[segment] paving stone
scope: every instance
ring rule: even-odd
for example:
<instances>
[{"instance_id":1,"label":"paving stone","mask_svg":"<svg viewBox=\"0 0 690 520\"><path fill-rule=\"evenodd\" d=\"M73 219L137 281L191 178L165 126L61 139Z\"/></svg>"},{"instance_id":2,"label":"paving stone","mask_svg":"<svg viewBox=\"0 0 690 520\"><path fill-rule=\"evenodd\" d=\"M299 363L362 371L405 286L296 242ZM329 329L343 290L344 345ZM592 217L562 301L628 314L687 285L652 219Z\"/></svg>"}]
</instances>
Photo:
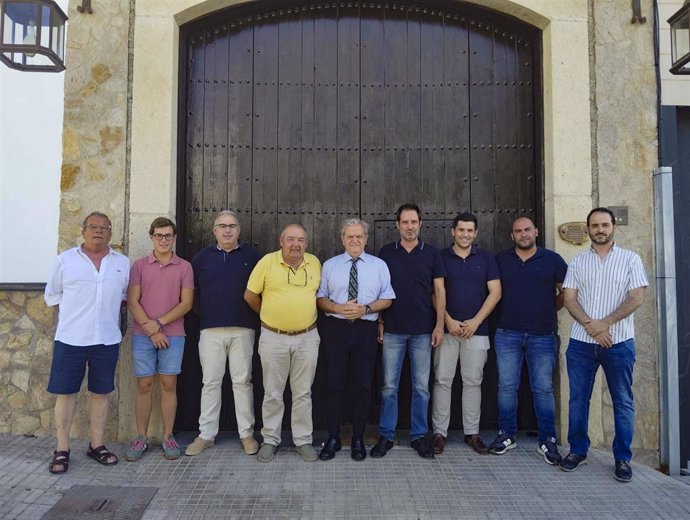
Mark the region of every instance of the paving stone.
<instances>
[{"instance_id":1,"label":"paving stone","mask_svg":"<svg viewBox=\"0 0 690 520\"><path fill-rule=\"evenodd\" d=\"M220 434L215 446L199 455L167 462L158 446L146 453L141 461L131 463L124 461L125 444L108 446L122 458L118 465L106 468L86 457L87 440L73 442L69 472L60 476L50 475L46 469L54 448L52 439L1 434L0 444L0 519L39 519L75 485L159 487L143 516L144 520L237 518L242 519L411 519L584 519L690 519L690 477L670 478L646 466L633 464L634 480L626 485L613 479L613 460L607 452L591 451L586 465L569 474L547 465L536 451L536 439L521 435L516 448L501 456L475 454L462 440L461 432L451 432L445 452L433 460L423 460L408 446L397 446L382 459L352 462L346 449L329 462L304 463L293 447L280 447L274 461L265 465L243 454L237 435ZM181 444L192 442L194 434L182 433L176 437ZM482 432L488 440L495 432Z\"/></svg>"}]
</instances>

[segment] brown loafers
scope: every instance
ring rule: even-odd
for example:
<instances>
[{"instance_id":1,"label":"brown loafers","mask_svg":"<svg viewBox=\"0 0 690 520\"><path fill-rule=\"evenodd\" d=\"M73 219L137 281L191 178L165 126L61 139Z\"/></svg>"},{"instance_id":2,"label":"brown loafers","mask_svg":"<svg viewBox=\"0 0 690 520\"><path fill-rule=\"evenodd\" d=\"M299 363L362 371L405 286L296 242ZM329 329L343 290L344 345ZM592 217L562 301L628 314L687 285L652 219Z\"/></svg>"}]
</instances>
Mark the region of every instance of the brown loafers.
<instances>
[{"instance_id":1,"label":"brown loafers","mask_svg":"<svg viewBox=\"0 0 690 520\"><path fill-rule=\"evenodd\" d=\"M439 454L443 453L445 446L445 439L442 434L438 433L434 433L432 440L432 447L435 454Z\"/></svg>"},{"instance_id":2,"label":"brown loafers","mask_svg":"<svg viewBox=\"0 0 690 520\"><path fill-rule=\"evenodd\" d=\"M479 454L484 455L488 454L488 449L478 434L474 434L470 435L464 435L464 442L470 446L475 452Z\"/></svg>"}]
</instances>

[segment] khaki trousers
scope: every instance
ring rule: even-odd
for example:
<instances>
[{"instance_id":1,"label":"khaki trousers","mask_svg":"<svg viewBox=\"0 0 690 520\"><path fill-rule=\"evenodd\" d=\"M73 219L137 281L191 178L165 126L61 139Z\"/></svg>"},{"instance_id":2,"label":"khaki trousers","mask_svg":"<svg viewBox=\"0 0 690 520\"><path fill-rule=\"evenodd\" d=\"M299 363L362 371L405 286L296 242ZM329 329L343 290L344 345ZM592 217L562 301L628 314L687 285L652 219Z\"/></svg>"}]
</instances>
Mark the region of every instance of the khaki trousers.
<instances>
[{"instance_id":1,"label":"khaki trousers","mask_svg":"<svg viewBox=\"0 0 690 520\"><path fill-rule=\"evenodd\" d=\"M203 376L203 384L201 396L201 410L199 420L200 438L212 441L218 433L222 391L222 384L227 360L231 377L239 438L253 436L255 422L254 411L252 373L252 362L255 334L254 330L241 327L215 327L201 330L199 345L199 355Z\"/></svg>"},{"instance_id":2,"label":"khaki trousers","mask_svg":"<svg viewBox=\"0 0 690 520\"><path fill-rule=\"evenodd\" d=\"M280 444L284 406L283 396L287 380L289 375L292 396L291 425L293 441L296 446L311 444L313 430L311 389L315 376L320 339L317 329L294 336L274 333L262 327L259 342L259 351L263 373L264 399L262 408L263 424L262 433L265 443L276 446Z\"/></svg>"},{"instance_id":3,"label":"khaki trousers","mask_svg":"<svg viewBox=\"0 0 690 520\"><path fill-rule=\"evenodd\" d=\"M450 417L452 383L455 376L458 360L460 360L461 375L463 387L462 394L462 410L464 435L478 434L481 411L481 386L483 378L483 369L488 357L488 350L490 345L488 336L474 336L468 339L459 338L446 333L442 344L434 350L434 382L432 398L432 421L433 431L447 437Z\"/></svg>"}]
</instances>

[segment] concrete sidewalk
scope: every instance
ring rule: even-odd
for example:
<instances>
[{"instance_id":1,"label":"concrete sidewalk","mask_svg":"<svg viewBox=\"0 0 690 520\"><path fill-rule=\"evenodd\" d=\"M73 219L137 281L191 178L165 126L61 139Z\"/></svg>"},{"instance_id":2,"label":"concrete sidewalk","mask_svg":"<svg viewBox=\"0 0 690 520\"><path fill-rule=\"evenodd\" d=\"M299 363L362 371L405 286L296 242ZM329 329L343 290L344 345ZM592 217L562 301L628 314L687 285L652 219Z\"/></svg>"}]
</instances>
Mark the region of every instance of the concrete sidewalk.
<instances>
[{"instance_id":1,"label":"concrete sidewalk","mask_svg":"<svg viewBox=\"0 0 690 520\"><path fill-rule=\"evenodd\" d=\"M333 461L304 463L292 447L281 447L274 461L265 465L243 454L238 438L222 433L214 447L195 457L182 457L176 461L164 461L160 447L155 445L138 463L124 461L125 445L108 444L122 458L117 466L105 467L86 457L87 441L74 441L69 473L59 476L48 474L47 466L54 448L53 439L0 435L0 519L40 519L75 485L151 488L154 494L142 519L292 519L315 518L369 519L380 518L403 519L573 519L577 518L618 519L690 519L690 481L690 477L670 478L648 467L633 464L634 480L626 484L614 481L611 455L592 450L585 466L569 474L546 464L536 450L536 439L523 435L518 438L518 447L502 456L479 456L462 442L461 432L451 432L445 452L432 461L422 459L405 444L393 448L384 459L353 462L346 446ZM93 516L83 512L69 516L70 520L81 518L140 518L123 515ZM177 439L185 445L193 440L193 434L182 434ZM492 440L494 432L481 432L486 442ZM97 495L84 500L99 500Z\"/></svg>"}]
</instances>

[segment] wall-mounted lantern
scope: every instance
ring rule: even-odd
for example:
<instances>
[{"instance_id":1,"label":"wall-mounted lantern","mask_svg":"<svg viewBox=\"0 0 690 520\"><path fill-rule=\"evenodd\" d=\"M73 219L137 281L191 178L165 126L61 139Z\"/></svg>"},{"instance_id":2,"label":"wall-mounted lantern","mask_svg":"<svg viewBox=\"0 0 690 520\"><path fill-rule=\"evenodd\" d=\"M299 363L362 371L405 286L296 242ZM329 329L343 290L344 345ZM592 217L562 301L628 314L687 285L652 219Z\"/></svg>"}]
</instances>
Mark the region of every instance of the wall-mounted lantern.
<instances>
[{"instance_id":1,"label":"wall-mounted lantern","mask_svg":"<svg viewBox=\"0 0 690 520\"><path fill-rule=\"evenodd\" d=\"M669 71L673 74L690 74L690 0L685 0L683 7L667 20L670 25L671 42L672 66Z\"/></svg>"},{"instance_id":2,"label":"wall-mounted lantern","mask_svg":"<svg viewBox=\"0 0 690 520\"><path fill-rule=\"evenodd\" d=\"M0 0L0 60L11 68L24 71L59 72L64 70L65 32L66 15L53 0Z\"/></svg>"}]
</instances>

